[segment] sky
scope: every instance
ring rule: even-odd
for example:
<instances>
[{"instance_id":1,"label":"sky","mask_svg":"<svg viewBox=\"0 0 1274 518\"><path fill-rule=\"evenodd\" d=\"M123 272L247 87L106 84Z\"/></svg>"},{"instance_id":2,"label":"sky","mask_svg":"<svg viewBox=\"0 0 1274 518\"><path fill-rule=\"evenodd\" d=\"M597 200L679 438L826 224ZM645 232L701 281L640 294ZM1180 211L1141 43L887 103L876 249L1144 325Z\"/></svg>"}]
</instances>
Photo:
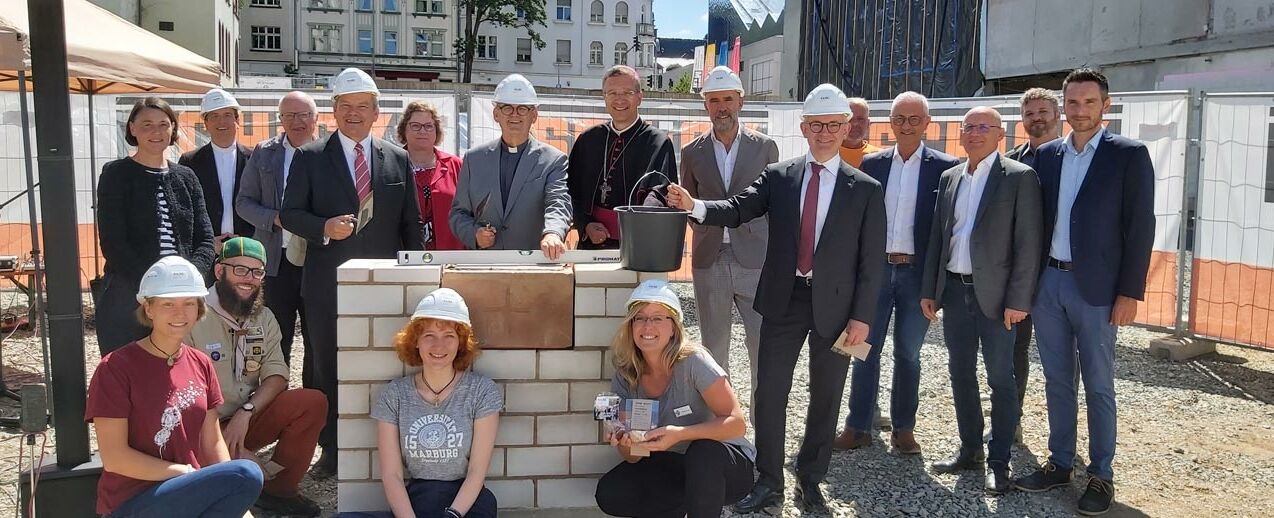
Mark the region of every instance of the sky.
<instances>
[{"instance_id":1,"label":"sky","mask_svg":"<svg viewBox=\"0 0 1274 518\"><path fill-rule=\"evenodd\" d=\"M706 35L708 23L707 6L708 0L653 0L653 6L655 21L659 36L663 38L686 38L701 39Z\"/></svg>"}]
</instances>

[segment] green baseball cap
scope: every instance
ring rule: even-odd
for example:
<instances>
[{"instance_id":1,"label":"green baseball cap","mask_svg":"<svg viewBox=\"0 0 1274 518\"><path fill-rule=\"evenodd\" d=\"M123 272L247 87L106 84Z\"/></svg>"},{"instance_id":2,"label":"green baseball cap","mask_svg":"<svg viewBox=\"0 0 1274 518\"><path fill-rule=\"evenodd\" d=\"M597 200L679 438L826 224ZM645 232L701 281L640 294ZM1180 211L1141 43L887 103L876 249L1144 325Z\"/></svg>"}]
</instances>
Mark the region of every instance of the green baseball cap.
<instances>
[{"instance_id":1,"label":"green baseball cap","mask_svg":"<svg viewBox=\"0 0 1274 518\"><path fill-rule=\"evenodd\" d=\"M266 252L262 243L254 239L246 237L235 237L225 241L220 255L219 260L223 260L236 257L248 257L260 260L264 266L266 263Z\"/></svg>"}]
</instances>

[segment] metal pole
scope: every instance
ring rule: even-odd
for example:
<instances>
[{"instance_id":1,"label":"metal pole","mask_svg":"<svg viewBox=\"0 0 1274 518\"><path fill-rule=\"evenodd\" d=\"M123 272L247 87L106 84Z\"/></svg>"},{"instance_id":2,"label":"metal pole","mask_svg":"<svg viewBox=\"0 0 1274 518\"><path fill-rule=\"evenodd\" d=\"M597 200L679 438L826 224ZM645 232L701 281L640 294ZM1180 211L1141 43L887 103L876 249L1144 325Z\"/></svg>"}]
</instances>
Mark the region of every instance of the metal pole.
<instances>
[{"instance_id":1,"label":"metal pole","mask_svg":"<svg viewBox=\"0 0 1274 518\"><path fill-rule=\"evenodd\" d=\"M41 79L34 87L37 157L42 183L41 206L44 218L43 230L58 239L48 239L47 270L54 281L49 287L48 313L52 360L52 384L57 465L68 469L89 461L90 455L87 424L83 420L86 394L83 327L74 168L69 98L64 6L61 0L28 0L32 72Z\"/></svg>"},{"instance_id":2,"label":"metal pole","mask_svg":"<svg viewBox=\"0 0 1274 518\"><path fill-rule=\"evenodd\" d=\"M1187 243L1188 229L1193 211L1191 204L1191 183L1198 184L1200 177L1200 170L1202 159L1202 141L1203 121L1202 112L1204 93L1192 88L1188 94L1187 135L1184 178L1182 184L1181 217L1179 232L1177 267L1177 301L1175 319L1175 336L1184 338L1188 333L1186 318L1183 314L1189 294L1185 292L1186 262L1192 258L1187 255L1187 248L1193 249L1192 245ZM1193 242L1198 243L1198 228L1196 227Z\"/></svg>"},{"instance_id":3,"label":"metal pole","mask_svg":"<svg viewBox=\"0 0 1274 518\"><path fill-rule=\"evenodd\" d=\"M89 129L88 133L90 150L89 154L90 164L89 179L90 179L93 222L93 245L94 249L93 264L94 278L100 277L100 267L99 263L101 255L99 242L96 210L98 202L97 183L97 172L95 156L95 113L94 100L95 80L87 80L89 88L87 93L88 113L88 121Z\"/></svg>"},{"instance_id":4,"label":"metal pole","mask_svg":"<svg viewBox=\"0 0 1274 518\"><path fill-rule=\"evenodd\" d=\"M27 196L32 249L31 254L34 273L32 283L33 294L29 302L33 306L27 313L36 317L42 346L44 369L44 383L49 387L51 368L50 363L46 321L44 313L44 295L43 272L35 196L36 183L34 177L34 170L32 161L29 114L26 97L27 93L25 71L18 71L18 78L21 118L23 150L27 185Z\"/></svg>"}]
</instances>

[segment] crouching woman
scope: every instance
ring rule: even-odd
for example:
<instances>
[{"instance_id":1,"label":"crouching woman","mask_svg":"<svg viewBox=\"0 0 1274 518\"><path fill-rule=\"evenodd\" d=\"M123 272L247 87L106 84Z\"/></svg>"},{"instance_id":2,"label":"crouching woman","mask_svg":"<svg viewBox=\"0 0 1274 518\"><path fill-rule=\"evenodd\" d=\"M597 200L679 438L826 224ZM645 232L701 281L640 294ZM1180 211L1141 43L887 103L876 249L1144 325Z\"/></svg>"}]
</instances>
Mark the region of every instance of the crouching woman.
<instances>
[{"instance_id":1,"label":"crouching woman","mask_svg":"<svg viewBox=\"0 0 1274 518\"><path fill-rule=\"evenodd\" d=\"M595 492L598 505L608 515L633 517L658 516L719 517L723 507L744 497L752 486L755 447L744 438L746 424L740 405L724 371L704 348L686 343L681 302L665 281L645 280L629 298L627 315L612 342L615 370L611 390L624 399L634 398L658 400L658 427L646 433L644 442L635 442L631 434L619 432L609 438L625 460L602 477ZM646 457L632 455L634 446L652 452Z\"/></svg>"}]
</instances>

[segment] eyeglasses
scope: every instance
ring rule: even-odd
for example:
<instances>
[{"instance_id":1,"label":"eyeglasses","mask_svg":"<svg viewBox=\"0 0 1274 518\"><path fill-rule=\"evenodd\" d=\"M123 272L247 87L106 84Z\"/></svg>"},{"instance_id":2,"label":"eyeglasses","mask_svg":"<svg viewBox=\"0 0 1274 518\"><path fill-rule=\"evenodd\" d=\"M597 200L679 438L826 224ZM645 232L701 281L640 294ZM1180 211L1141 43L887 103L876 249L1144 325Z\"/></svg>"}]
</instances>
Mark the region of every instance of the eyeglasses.
<instances>
[{"instance_id":1,"label":"eyeglasses","mask_svg":"<svg viewBox=\"0 0 1274 518\"><path fill-rule=\"evenodd\" d=\"M266 270L263 268L252 268L241 265L235 265L222 262L221 265L231 271L238 277L248 277L250 274L252 278L259 280L263 279L266 275Z\"/></svg>"},{"instance_id":2,"label":"eyeglasses","mask_svg":"<svg viewBox=\"0 0 1274 518\"><path fill-rule=\"evenodd\" d=\"M313 118L315 114L308 112L288 112L280 113L279 119L286 122L295 120L300 121L307 121Z\"/></svg>"},{"instance_id":3,"label":"eyeglasses","mask_svg":"<svg viewBox=\"0 0 1274 518\"><path fill-rule=\"evenodd\" d=\"M505 115L512 115L516 112L517 115L525 115L535 109L535 106L525 105L517 105L501 104L498 108L501 113Z\"/></svg>"},{"instance_id":4,"label":"eyeglasses","mask_svg":"<svg viewBox=\"0 0 1274 518\"><path fill-rule=\"evenodd\" d=\"M825 123L814 121L805 123L813 133L821 133L825 130L831 133L836 133L843 126L848 124L846 123L837 122Z\"/></svg>"},{"instance_id":5,"label":"eyeglasses","mask_svg":"<svg viewBox=\"0 0 1274 518\"><path fill-rule=\"evenodd\" d=\"M431 123L409 123L406 128L410 132L434 132L436 128L435 124Z\"/></svg>"},{"instance_id":6,"label":"eyeglasses","mask_svg":"<svg viewBox=\"0 0 1274 518\"><path fill-rule=\"evenodd\" d=\"M658 325L672 321L672 318L667 316L658 315L658 316L645 317L641 316L634 316L631 321L635 325L649 324Z\"/></svg>"},{"instance_id":7,"label":"eyeglasses","mask_svg":"<svg viewBox=\"0 0 1274 518\"><path fill-rule=\"evenodd\" d=\"M639 92L636 90L627 89L623 90L610 90L603 93L604 97L608 98L627 97L631 97L635 96Z\"/></svg>"},{"instance_id":8,"label":"eyeglasses","mask_svg":"<svg viewBox=\"0 0 1274 518\"><path fill-rule=\"evenodd\" d=\"M999 126L983 124L966 124L961 127L961 131L964 133L975 134L980 134L978 135L986 134L993 129L999 129Z\"/></svg>"},{"instance_id":9,"label":"eyeglasses","mask_svg":"<svg viewBox=\"0 0 1274 518\"><path fill-rule=\"evenodd\" d=\"M924 117L915 115L910 116L894 115L896 116L891 116L890 121L895 125L901 126L905 125L916 126L920 126L924 121Z\"/></svg>"}]
</instances>

